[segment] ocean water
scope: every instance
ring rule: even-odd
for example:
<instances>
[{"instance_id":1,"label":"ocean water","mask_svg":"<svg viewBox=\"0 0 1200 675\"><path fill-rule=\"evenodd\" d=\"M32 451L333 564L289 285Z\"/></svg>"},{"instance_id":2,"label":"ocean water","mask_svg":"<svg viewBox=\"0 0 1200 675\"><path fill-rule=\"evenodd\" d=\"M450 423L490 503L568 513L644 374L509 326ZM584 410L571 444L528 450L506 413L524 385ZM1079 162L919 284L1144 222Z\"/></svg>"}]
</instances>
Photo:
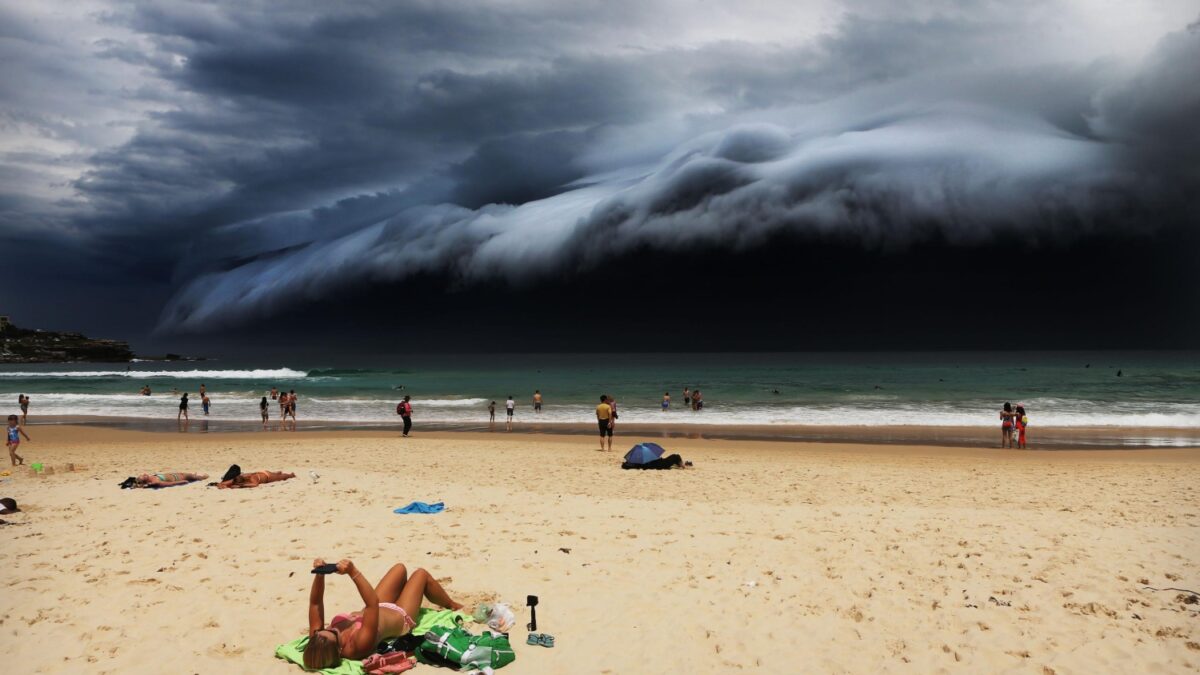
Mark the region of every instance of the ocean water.
<instances>
[{"instance_id":1,"label":"ocean water","mask_svg":"<svg viewBox=\"0 0 1200 675\"><path fill-rule=\"evenodd\" d=\"M517 422L590 422L600 393L616 396L622 421L695 425L997 426L1002 402L1025 403L1032 425L1050 427L1155 427L1200 428L1200 354L1193 352L951 353L807 354L714 354L480 355L412 357L390 363L358 364L205 362L108 364L8 365L0 367L0 412L16 412L18 393L32 397L31 415L78 415L175 419L179 395L172 390L190 391L192 418L203 417L197 390L204 382L212 402L210 420L259 420L258 402L272 386L297 391L299 419L365 423L396 423L395 405L403 394L412 395L415 421L473 424L486 421L488 401L496 401L500 420L507 395L515 396ZM681 403L683 387L701 388L706 408L700 412L687 411ZM545 410L535 418L530 401L536 388L544 395ZM664 391L672 394L672 409L664 414L660 405ZM152 386L152 397L138 394L143 383ZM271 419L278 418L278 406L271 404Z\"/></svg>"}]
</instances>

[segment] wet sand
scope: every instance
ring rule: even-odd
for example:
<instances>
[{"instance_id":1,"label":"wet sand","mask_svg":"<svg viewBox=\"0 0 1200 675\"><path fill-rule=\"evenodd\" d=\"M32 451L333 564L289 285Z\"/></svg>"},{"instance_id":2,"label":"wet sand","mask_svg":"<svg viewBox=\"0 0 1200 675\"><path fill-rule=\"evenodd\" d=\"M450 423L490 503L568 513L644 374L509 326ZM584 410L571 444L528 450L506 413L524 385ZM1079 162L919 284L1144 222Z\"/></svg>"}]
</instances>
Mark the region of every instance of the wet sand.
<instances>
[{"instance_id":1,"label":"wet sand","mask_svg":"<svg viewBox=\"0 0 1200 675\"><path fill-rule=\"evenodd\" d=\"M595 438L579 435L419 431L407 440L388 430L291 433L150 433L82 426L32 426L22 454L54 467L74 462L78 471L37 477L19 471L0 486L26 510L0 529L0 562L7 571L0 600L0 646L11 672L158 673L169 663L186 673L302 673L272 657L274 646L304 631L310 559L349 557L373 580L396 561L430 569L464 603L496 598L522 605L526 594L539 595L539 630L556 635L556 648L527 647L523 628L511 635L519 657L504 673L842 672L1185 672L1200 667L1200 612L1187 593L1144 588L1200 587L1200 452L1194 449L1016 451L977 447L849 443L827 444L672 438L663 443L697 465L688 471L631 472L618 469L620 452L642 437L622 428L612 454L595 451ZM220 474L230 465L297 472L300 478L251 490L222 491L195 485L158 490L119 491L117 482L143 471L177 469ZM327 615L360 607L350 582L333 577L327 593ZM448 512L431 516L399 516L390 511L413 500L446 502Z\"/></svg>"},{"instance_id":2,"label":"wet sand","mask_svg":"<svg viewBox=\"0 0 1200 675\"><path fill-rule=\"evenodd\" d=\"M661 439L709 439L731 441L774 441L877 445L882 444L1000 447L1000 429L996 427L878 425L866 426L692 424L663 422L659 423L621 423L622 434ZM1150 427L1037 427L1030 431L1029 449L1042 450L1178 447L1200 447L1200 428ZM30 421L32 425L82 425L113 429L171 433L219 433L264 431L261 421L211 419L199 416L185 422L171 418L56 416L39 416ZM390 434L401 429L400 424L302 419L294 424L271 419L265 431L370 431ZM596 431L593 423L543 423L526 419L515 422L513 433L563 435L592 435ZM502 416L493 424L438 423L415 419L419 431L507 433Z\"/></svg>"}]
</instances>

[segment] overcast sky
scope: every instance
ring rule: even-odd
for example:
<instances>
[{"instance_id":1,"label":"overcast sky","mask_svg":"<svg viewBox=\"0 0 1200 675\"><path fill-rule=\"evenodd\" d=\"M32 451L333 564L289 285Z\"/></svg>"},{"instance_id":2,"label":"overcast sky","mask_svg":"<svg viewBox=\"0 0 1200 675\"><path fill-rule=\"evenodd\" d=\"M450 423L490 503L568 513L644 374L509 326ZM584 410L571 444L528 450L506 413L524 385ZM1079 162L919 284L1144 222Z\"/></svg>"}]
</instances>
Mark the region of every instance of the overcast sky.
<instances>
[{"instance_id":1,"label":"overcast sky","mask_svg":"<svg viewBox=\"0 0 1200 675\"><path fill-rule=\"evenodd\" d=\"M460 297L523 298L552 285L561 293L529 319L552 324L561 309L594 302L593 281L630 274L630 264L689 270L697 289L728 287L761 300L753 311L795 311L778 271L757 282L745 280L782 247L814 262L831 246L857 274L892 274L953 259L1017 255L1068 271L1044 280L1044 296L1067 306L1031 310L1057 316L1065 338L1092 331L1094 288L1071 285L1077 270L1121 260L1113 251L1137 251L1119 300L1153 295L1156 314L1179 309L1180 321L1158 316L1173 345L1197 346L1195 265L1200 171L1200 15L1195 0L954 2L614 1L604 3L512 2L23 2L0 0L0 283L0 308L24 324L91 330L161 345L202 335L243 333L311 311L338 307L368 330L381 309L395 325L437 335L438 299L467 313L482 311ZM1022 283L976 267L937 281L949 289L928 305L943 312L961 300L962 285ZM840 272L823 268L804 279L839 322ZM659 302L622 291L637 320ZM404 297L406 285L420 285L422 304ZM573 333L555 328L565 348Z\"/></svg>"}]
</instances>

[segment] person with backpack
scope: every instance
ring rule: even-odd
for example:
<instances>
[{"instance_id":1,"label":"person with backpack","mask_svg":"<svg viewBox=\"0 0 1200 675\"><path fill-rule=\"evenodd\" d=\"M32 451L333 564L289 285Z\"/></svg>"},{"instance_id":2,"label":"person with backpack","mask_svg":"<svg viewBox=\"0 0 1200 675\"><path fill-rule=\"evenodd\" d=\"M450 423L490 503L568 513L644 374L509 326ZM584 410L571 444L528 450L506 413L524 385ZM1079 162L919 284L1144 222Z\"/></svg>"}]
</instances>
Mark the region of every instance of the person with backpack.
<instances>
[{"instance_id":1,"label":"person with backpack","mask_svg":"<svg viewBox=\"0 0 1200 675\"><path fill-rule=\"evenodd\" d=\"M412 424L411 418L412 412L412 407L410 401L410 396L406 395L403 399L397 406L396 410L397 414L401 416L403 420L403 437L408 437Z\"/></svg>"}]
</instances>

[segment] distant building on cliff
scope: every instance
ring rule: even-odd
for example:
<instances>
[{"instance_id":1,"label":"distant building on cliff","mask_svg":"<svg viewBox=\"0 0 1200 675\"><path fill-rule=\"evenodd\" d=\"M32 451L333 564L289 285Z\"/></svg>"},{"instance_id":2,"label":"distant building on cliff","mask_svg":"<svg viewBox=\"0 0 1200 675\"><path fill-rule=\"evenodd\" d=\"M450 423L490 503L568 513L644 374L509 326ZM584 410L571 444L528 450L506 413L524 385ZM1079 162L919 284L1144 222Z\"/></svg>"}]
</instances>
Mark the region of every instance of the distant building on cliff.
<instances>
[{"instance_id":1,"label":"distant building on cliff","mask_svg":"<svg viewBox=\"0 0 1200 675\"><path fill-rule=\"evenodd\" d=\"M8 329L12 325L9 316L0 316L0 331L4 331Z\"/></svg>"}]
</instances>

